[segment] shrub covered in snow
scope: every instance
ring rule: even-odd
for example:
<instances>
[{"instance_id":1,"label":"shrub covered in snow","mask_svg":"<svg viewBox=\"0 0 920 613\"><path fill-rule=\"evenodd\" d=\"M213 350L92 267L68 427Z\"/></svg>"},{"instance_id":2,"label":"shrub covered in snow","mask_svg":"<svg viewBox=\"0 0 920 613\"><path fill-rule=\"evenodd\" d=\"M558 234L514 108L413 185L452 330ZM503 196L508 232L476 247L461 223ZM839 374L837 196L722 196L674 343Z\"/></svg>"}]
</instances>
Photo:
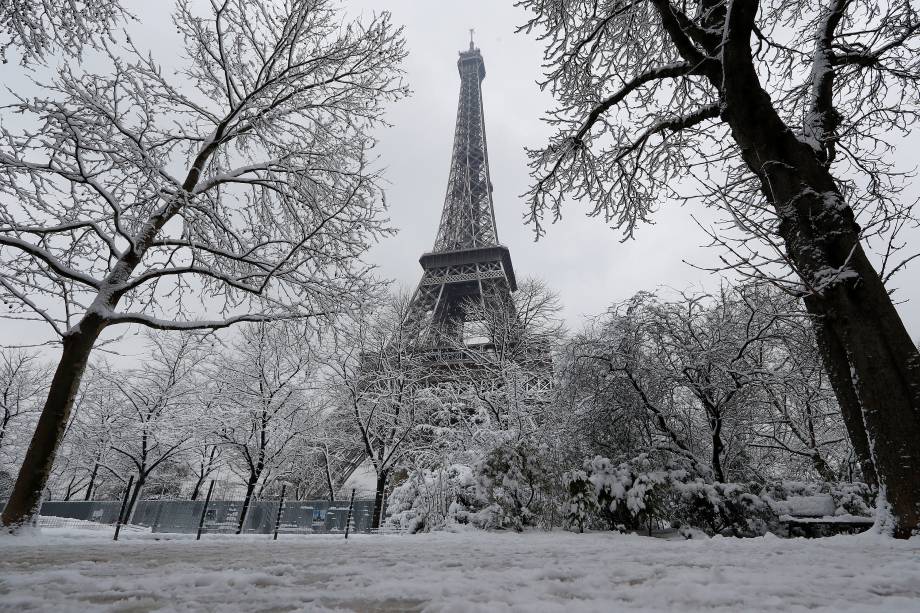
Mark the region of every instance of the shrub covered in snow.
<instances>
[{"instance_id":1,"label":"shrub covered in snow","mask_svg":"<svg viewBox=\"0 0 920 613\"><path fill-rule=\"evenodd\" d=\"M566 483L568 498L564 506L565 526L574 531L582 532L586 529L595 527L598 509L597 496L594 485L589 479L586 471L575 471L564 475L564 479Z\"/></svg>"},{"instance_id":2,"label":"shrub covered in snow","mask_svg":"<svg viewBox=\"0 0 920 613\"><path fill-rule=\"evenodd\" d=\"M527 527L546 526L553 522L548 519L558 514L558 507L562 497L561 489L545 450L526 442L501 444L490 451L474 468L474 475L480 496L486 503L478 522L481 527L521 530Z\"/></svg>"},{"instance_id":3,"label":"shrub covered in snow","mask_svg":"<svg viewBox=\"0 0 920 613\"><path fill-rule=\"evenodd\" d=\"M673 492L671 524L681 528L698 528L710 535L720 534L724 536L749 537L761 536L777 528L777 516L767 500L753 493L750 485L730 483L706 483L698 479L686 482L676 481L672 482Z\"/></svg>"},{"instance_id":4,"label":"shrub covered in snow","mask_svg":"<svg viewBox=\"0 0 920 613\"><path fill-rule=\"evenodd\" d=\"M501 443L483 455L481 460L472 465L456 464L433 470L424 469L411 472L408 478L393 490L388 503L390 514L388 521L391 526L413 532L439 530L465 524L484 529L511 529L519 531L529 527L551 527L555 518L557 523L565 496L560 479L556 477L544 450L528 442Z\"/></svg>"},{"instance_id":5,"label":"shrub covered in snow","mask_svg":"<svg viewBox=\"0 0 920 613\"><path fill-rule=\"evenodd\" d=\"M670 484L676 478L687 473L681 469L655 463L648 454L641 454L634 459L616 464L604 457L596 457L586 463L588 479L594 486L599 512L610 528L622 530L636 530L666 519Z\"/></svg>"},{"instance_id":6,"label":"shrub covered in snow","mask_svg":"<svg viewBox=\"0 0 920 613\"><path fill-rule=\"evenodd\" d=\"M604 527L621 530L636 530L669 524L681 528L697 528L710 535L755 536L762 535L776 525L776 516L766 499L754 493L751 486L740 484L708 483L680 465L663 463L648 454L642 454L628 461L616 463L600 456L586 462L585 470L568 474L569 499L565 510L569 528L581 530L590 527Z\"/></svg>"},{"instance_id":7,"label":"shrub covered in snow","mask_svg":"<svg viewBox=\"0 0 920 613\"><path fill-rule=\"evenodd\" d=\"M618 463L599 456L585 462L585 471L576 471L567 475L569 498L566 508L567 524L572 528L604 528L624 530L636 530L667 519L671 484L676 479L683 478L687 471L676 467L657 464L648 454L642 454L630 460Z\"/></svg>"},{"instance_id":8,"label":"shrub covered in snow","mask_svg":"<svg viewBox=\"0 0 920 613\"><path fill-rule=\"evenodd\" d=\"M475 464L454 464L442 469L415 471L393 491L389 501L391 525L412 532L438 530L464 524L485 529L520 529L557 525L560 515L566 527L579 532L589 529L635 531L671 526L690 536L696 529L710 535L745 537L761 536L770 531L783 535L779 522L783 502L790 498L821 497L833 501L835 515L871 516L874 502L871 490L863 483L777 482L766 484L714 483L681 464L653 454L642 454L621 463L599 456L585 462L584 469L569 472L558 478L545 450L529 443L500 443Z\"/></svg>"},{"instance_id":9,"label":"shrub covered in snow","mask_svg":"<svg viewBox=\"0 0 920 613\"><path fill-rule=\"evenodd\" d=\"M476 523L476 515L485 505L479 496L471 467L463 464L455 464L434 470L424 469L410 473L409 477L392 491L388 503L391 514L388 520L391 526L408 531L412 533L442 529L453 524Z\"/></svg>"},{"instance_id":10,"label":"shrub covered in snow","mask_svg":"<svg viewBox=\"0 0 920 613\"><path fill-rule=\"evenodd\" d=\"M765 495L773 501L785 501L792 497L809 497L821 495L829 495L833 500L835 507L834 515L850 515L866 517L873 517L874 511L876 494L866 483L827 482L777 481L769 483L765 488Z\"/></svg>"}]
</instances>

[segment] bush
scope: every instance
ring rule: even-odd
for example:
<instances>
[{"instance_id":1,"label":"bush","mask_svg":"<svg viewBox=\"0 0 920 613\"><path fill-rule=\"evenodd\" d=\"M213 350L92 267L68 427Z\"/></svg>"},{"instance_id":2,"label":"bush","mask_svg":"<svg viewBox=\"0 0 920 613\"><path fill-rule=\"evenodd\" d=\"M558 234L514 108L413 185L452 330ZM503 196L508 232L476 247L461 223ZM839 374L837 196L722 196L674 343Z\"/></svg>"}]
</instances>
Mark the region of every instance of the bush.
<instances>
[{"instance_id":1,"label":"bush","mask_svg":"<svg viewBox=\"0 0 920 613\"><path fill-rule=\"evenodd\" d=\"M598 510L598 502L594 484L590 481L586 472L582 471L576 471L572 473L566 473L564 479L567 485L568 501L564 507L565 519L565 526L571 530L581 533L586 529L594 527L595 520Z\"/></svg>"},{"instance_id":2,"label":"bush","mask_svg":"<svg viewBox=\"0 0 920 613\"><path fill-rule=\"evenodd\" d=\"M751 492L751 487L743 484L723 483L709 484L699 480L673 483L674 497L671 524L678 528L696 528L702 530L711 536L718 534L725 536L748 537L761 536L778 527L778 518L767 500Z\"/></svg>"},{"instance_id":3,"label":"bush","mask_svg":"<svg viewBox=\"0 0 920 613\"><path fill-rule=\"evenodd\" d=\"M467 524L475 520L477 512L485 506L484 501L479 498L471 467L459 463L447 467L434 470L421 470L413 473L402 483L393 490L389 498L388 506L391 512L388 522L393 527L406 530L412 533L443 529L453 524Z\"/></svg>"},{"instance_id":4,"label":"bush","mask_svg":"<svg viewBox=\"0 0 920 613\"><path fill-rule=\"evenodd\" d=\"M480 498L486 502L486 506L479 514L475 523L481 527L488 528L522 530L526 527L551 526L558 513L558 503L562 495L559 481L555 476L545 450L525 442L501 444L489 452L474 468L474 474Z\"/></svg>"},{"instance_id":5,"label":"bush","mask_svg":"<svg viewBox=\"0 0 920 613\"><path fill-rule=\"evenodd\" d=\"M830 482L775 481L768 484L765 488L766 495L773 501L784 501L791 497L824 495L829 495L833 498L836 509L834 515L852 515L866 517L873 517L874 511L876 494L866 483Z\"/></svg>"},{"instance_id":6,"label":"bush","mask_svg":"<svg viewBox=\"0 0 920 613\"><path fill-rule=\"evenodd\" d=\"M640 529L666 518L670 485L673 480L687 474L684 470L669 466L657 467L648 454L641 454L634 459L614 465L608 458L598 457L586 463L589 480L594 486L598 510L602 518L610 528L623 531Z\"/></svg>"},{"instance_id":7,"label":"bush","mask_svg":"<svg viewBox=\"0 0 920 613\"><path fill-rule=\"evenodd\" d=\"M588 527L605 527L622 531L649 529L656 525L670 525L682 529L697 528L711 535L718 534L745 537L762 535L777 525L776 516L766 499L756 494L752 486L740 484L706 483L701 477L692 477L691 471L678 464L662 462L648 454L641 454L633 459L616 464L599 456L585 463L585 471L578 471L568 476L567 522L569 527L581 531Z\"/></svg>"},{"instance_id":8,"label":"bush","mask_svg":"<svg viewBox=\"0 0 920 613\"><path fill-rule=\"evenodd\" d=\"M519 531L529 527L549 527L558 522L562 503L566 500L560 477L556 477L545 449L525 442L499 444L474 465L454 464L446 468L431 470L423 469L412 472L406 480L395 488L389 498L389 525L412 532L432 531L465 524L484 529L511 529Z\"/></svg>"}]
</instances>

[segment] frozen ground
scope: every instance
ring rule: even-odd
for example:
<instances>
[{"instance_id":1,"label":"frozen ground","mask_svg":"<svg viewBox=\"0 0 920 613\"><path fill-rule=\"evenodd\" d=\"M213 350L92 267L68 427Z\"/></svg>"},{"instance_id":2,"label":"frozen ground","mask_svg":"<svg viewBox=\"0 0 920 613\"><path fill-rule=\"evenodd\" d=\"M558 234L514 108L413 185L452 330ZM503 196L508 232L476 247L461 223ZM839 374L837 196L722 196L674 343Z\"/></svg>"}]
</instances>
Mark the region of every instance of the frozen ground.
<instances>
[{"instance_id":1,"label":"frozen ground","mask_svg":"<svg viewBox=\"0 0 920 613\"><path fill-rule=\"evenodd\" d=\"M585 611L920 611L920 537L905 542L864 535L815 540L766 538L674 541L610 534L533 533L525 534L467 533L401 536L289 536L273 542L266 537L209 536L200 542L186 539L152 540L151 535L129 534L115 544L105 532L48 529L39 536L0 538L0 611L444 611L580 612Z\"/></svg>"}]
</instances>

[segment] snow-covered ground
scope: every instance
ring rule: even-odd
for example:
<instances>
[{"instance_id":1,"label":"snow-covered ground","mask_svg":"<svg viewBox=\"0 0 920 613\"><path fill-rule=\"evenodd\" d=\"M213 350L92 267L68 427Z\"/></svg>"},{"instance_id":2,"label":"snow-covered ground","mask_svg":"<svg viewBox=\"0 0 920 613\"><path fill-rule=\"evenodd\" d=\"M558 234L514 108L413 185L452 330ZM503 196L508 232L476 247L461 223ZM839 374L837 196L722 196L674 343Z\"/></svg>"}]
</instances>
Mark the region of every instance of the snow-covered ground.
<instances>
[{"instance_id":1,"label":"snow-covered ground","mask_svg":"<svg viewBox=\"0 0 920 613\"><path fill-rule=\"evenodd\" d=\"M613 534L531 533L524 534L468 532L425 535L353 536L282 536L276 543L264 536L208 536L199 543L186 537L153 541L153 535L127 534L116 544L106 532L48 529L38 536L0 538L0 611L99 611L506 611L537 612L622 611L920 611L920 539L896 541L865 535L813 540L768 538L676 541Z\"/></svg>"}]
</instances>

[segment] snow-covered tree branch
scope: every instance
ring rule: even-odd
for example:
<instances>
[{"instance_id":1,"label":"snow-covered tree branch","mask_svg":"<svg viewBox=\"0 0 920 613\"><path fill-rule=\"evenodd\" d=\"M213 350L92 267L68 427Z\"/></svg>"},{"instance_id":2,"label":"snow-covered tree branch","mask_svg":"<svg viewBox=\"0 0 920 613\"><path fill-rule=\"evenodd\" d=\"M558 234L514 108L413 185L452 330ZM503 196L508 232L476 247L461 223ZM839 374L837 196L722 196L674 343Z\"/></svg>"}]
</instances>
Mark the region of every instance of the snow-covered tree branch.
<instances>
[{"instance_id":1,"label":"snow-covered tree branch","mask_svg":"<svg viewBox=\"0 0 920 613\"><path fill-rule=\"evenodd\" d=\"M221 328L236 322L331 316L353 306L374 283L361 257L374 240L387 232L377 174L367 154L374 143L369 131L382 122L383 104L406 94L398 66L405 53L400 33L385 14L358 21L345 21L331 1L255 4L241 0L214 1L203 15L190 1L179 2L174 21L189 59L174 82L149 55L129 42L125 48L105 45L111 71L93 75L65 65L36 97L21 96L10 109L30 119L21 130L0 127L0 291L18 316L46 321L62 339L63 352L41 420L3 522L16 525L33 513L81 375L96 339L109 324L130 323L161 329ZM216 315L198 321L200 310Z\"/></svg>"},{"instance_id":2,"label":"snow-covered tree branch","mask_svg":"<svg viewBox=\"0 0 920 613\"><path fill-rule=\"evenodd\" d=\"M894 511L893 532L903 537L920 525L920 485L916 471L905 468L920 459L920 358L884 286L915 255L893 256L905 243L894 239L898 232L917 223L914 204L901 196L910 171L897 163L890 134L909 130L920 117L920 12L910 0L827 0L699 0L681 3L669 1L519 0L532 14L521 30L538 34L545 47L545 82L560 104L546 118L557 129L547 146L530 152L533 181L528 219L541 236L546 213L558 220L567 199L592 203L588 214L602 217L630 239L664 199L702 203L723 212L723 222L705 230L727 253L724 266L749 279L767 280L803 299L812 318L825 366L865 469L873 467ZM872 262L873 248L884 264L881 275Z\"/></svg>"}]
</instances>

